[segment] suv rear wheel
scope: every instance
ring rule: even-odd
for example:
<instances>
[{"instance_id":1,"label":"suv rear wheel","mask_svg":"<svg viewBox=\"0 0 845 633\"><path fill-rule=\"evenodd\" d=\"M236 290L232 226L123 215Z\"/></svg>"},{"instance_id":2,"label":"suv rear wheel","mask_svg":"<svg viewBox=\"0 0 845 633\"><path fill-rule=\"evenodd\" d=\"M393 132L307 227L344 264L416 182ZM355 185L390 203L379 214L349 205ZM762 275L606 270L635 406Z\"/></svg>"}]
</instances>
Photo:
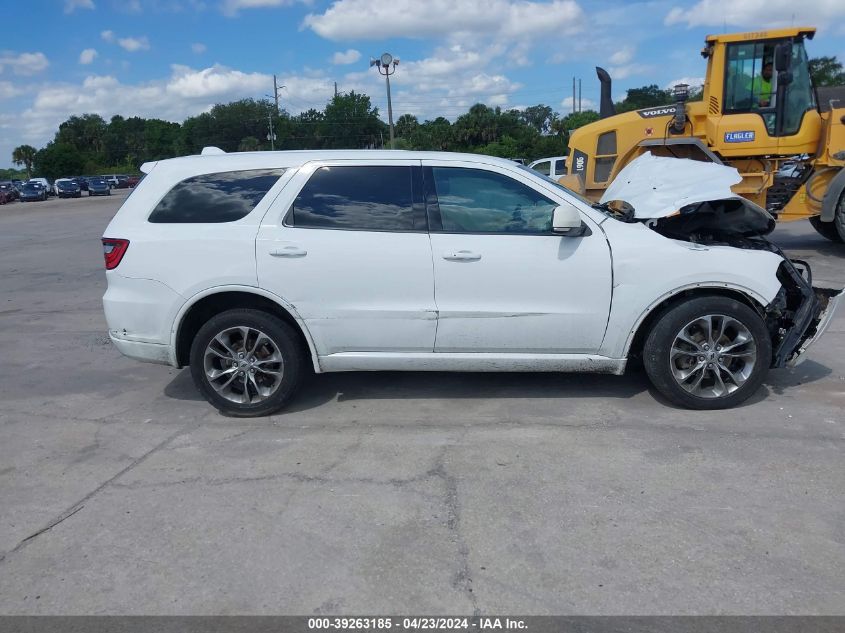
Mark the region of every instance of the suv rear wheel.
<instances>
[{"instance_id":1,"label":"suv rear wheel","mask_svg":"<svg viewBox=\"0 0 845 633\"><path fill-rule=\"evenodd\" d=\"M767 329L761 317L747 305L726 297L711 296L695 298L670 308L656 321L645 342L643 360L646 371L653 385L672 402L691 409L723 409L737 405L755 393L767 375L771 360L771 343Z\"/></svg>"},{"instance_id":2,"label":"suv rear wheel","mask_svg":"<svg viewBox=\"0 0 845 633\"><path fill-rule=\"evenodd\" d=\"M202 326L193 340L190 355L190 370L197 388L210 403L225 414L241 417L254 417L272 414L284 406L296 392L303 373L305 357L295 331L286 323L275 316L262 311L250 309L234 309L216 315Z\"/></svg>"}]
</instances>

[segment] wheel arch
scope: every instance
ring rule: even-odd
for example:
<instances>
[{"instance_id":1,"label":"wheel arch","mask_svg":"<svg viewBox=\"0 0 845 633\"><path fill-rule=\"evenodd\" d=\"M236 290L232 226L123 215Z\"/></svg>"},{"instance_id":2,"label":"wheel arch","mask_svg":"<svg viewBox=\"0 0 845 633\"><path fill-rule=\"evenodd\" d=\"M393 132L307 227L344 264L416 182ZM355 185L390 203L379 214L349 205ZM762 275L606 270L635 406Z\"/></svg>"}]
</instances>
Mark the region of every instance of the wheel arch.
<instances>
[{"instance_id":1,"label":"wheel arch","mask_svg":"<svg viewBox=\"0 0 845 633\"><path fill-rule=\"evenodd\" d=\"M643 311L628 335L623 353L624 359L642 353L643 344L653 324L667 311L679 304L692 299L707 296L718 296L731 298L739 301L752 308L765 320L766 300L747 288L724 283L716 285L694 284L679 288L660 298Z\"/></svg>"},{"instance_id":2,"label":"wheel arch","mask_svg":"<svg viewBox=\"0 0 845 633\"><path fill-rule=\"evenodd\" d=\"M177 368L189 365L190 347L193 339L200 327L212 317L226 310L237 308L245 308L260 309L275 315L293 327L310 355L315 372L320 373L319 360L313 340L304 321L293 306L282 298L261 288L242 286L221 286L208 289L193 296L182 306L175 319L171 335Z\"/></svg>"}]
</instances>

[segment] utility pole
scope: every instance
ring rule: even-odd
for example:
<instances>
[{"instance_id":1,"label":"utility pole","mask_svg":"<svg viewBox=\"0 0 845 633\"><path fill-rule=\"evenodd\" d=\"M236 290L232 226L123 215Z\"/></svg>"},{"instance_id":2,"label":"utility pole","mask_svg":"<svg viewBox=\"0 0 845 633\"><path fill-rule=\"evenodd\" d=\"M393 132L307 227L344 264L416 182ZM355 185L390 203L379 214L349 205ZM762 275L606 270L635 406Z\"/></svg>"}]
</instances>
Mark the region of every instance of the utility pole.
<instances>
[{"instance_id":1,"label":"utility pole","mask_svg":"<svg viewBox=\"0 0 845 633\"><path fill-rule=\"evenodd\" d=\"M271 143L271 151L275 151L274 143L276 136L273 129L272 117L272 113L268 112L269 134L268 132L267 138Z\"/></svg>"},{"instance_id":2,"label":"utility pole","mask_svg":"<svg viewBox=\"0 0 845 633\"><path fill-rule=\"evenodd\" d=\"M277 115L281 114L280 113L278 93L278 89L277 80L276 74L273 75L274 87L274 96Z\"/></svg>"},{"instance_id":3,"label":"utility pole","mask_svg":"<svg viewBox=\"0 0 845 633\"><path fill-rule=\"evenodd\" d=\"M578 112L580 113L582 110L582 85L581 78L579 78L578 81Z\"/></svg>"},{"instance_id":4,"label":"utility pole","mask_svg":"<svg viewBox=\"0 0 845 633\"><path fill-rule=\"evenodd\" d=\"M399 63L399 59L394 57L389 53L383 53L379 59L375 59L371 58L369 67L376 66L380 74L384 75L386 80L389 125L390 135L390 144L391 150L395 148L394 128L392 112L391 92L390 87L389 76L395 72L396 67Z\"/></svg>"},{"instance_id":5,"label":"utility pole","mask_svg":"<svg viewBox=\"0 0 845 633\"><path fill-rule=\"evenodd\" d=\"M334 85L334 97L337 98L338 94L337 83L335 80Z\"/></svg>"}]
</instances>

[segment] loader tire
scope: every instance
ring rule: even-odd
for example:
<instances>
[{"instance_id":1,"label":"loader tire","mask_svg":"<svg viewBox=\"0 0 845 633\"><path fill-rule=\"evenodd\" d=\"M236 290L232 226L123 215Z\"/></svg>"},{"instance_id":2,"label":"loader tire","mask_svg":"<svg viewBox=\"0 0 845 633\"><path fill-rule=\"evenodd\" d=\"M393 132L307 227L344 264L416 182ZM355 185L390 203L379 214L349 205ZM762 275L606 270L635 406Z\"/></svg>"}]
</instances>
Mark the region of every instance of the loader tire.
<instances>
[{"instance_id":1,"label":"loader tire","mask_svg":"<svg viewBox=\"0 0 845 633\"><path fill-rule=\"evenodd\" d=\"M818 216L814 216L809 219L810 223L816 231L818 233L825 238L833 242L840 243L844 241L838 229L836 220L833 222L822 222Z\"/></svg>"}]
</instances>

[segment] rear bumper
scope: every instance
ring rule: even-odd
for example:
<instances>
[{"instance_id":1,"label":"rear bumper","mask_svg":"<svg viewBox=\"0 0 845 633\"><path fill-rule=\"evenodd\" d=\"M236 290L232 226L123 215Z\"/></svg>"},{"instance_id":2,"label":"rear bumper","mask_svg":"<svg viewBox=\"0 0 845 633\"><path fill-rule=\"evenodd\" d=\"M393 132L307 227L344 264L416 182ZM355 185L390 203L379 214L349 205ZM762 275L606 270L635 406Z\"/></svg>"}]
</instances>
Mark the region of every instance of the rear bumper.
<instances>
[{"instance_id":1,"label":"rear bumper","mask_svg":"<svg viewBox=\"0 0 845 633\"><path fill-rule=\"evenodd\" d=\"M110 332L109 335L111 340L114 345L123 355L140 361L168 365L175 365L175 356L170 345L158 344L146 342L128 340L121 338L117 332Z\"/></svg>"}]
</instances>

